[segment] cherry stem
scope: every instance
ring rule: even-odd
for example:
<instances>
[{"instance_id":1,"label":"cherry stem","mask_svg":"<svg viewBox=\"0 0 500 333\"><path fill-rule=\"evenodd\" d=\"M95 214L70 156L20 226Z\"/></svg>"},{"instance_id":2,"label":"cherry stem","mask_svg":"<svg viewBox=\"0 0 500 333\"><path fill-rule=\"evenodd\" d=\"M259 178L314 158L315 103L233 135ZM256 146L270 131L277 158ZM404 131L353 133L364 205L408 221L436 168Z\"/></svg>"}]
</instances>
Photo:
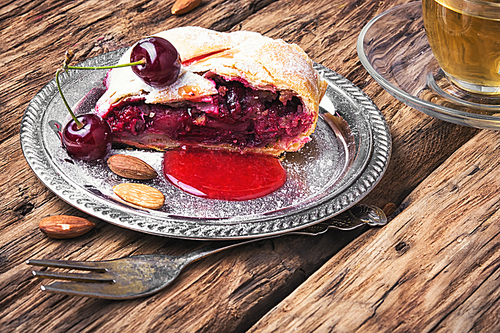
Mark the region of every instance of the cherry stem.
<instances>
[{"instance_id":1,"label":"cherry stem","mask_svg":"<svg viewBox=\"0 0 500 333\"><path fill-rule=\"evenodd\" d=\"M123 64L114 65L106 66L89 67L69 66L64 67L68 69L88 70L106 69L110 69L133 66L142 65L146 64L146 59L142 59L140 60L135 62Z\"/></svg>"},{"instance_id":2,"label":"cherry stem","mask_svg":"<svg viewBox=\"0 0 500 333\"><path fill-rule=\"evenodd\" d=\"M60 72L64 71L63 70L62 68L56 71L56 82L59 93L65 105L74 121L79 129L80 129L84 126L77 118L71 109L63 93L60 85L59 76Z\"/></svg>"},{"instance_id":3,"label":"cherry stem","mask_svg":"<svg viewBox=\"0 0 500 333\"><path fill-rule=\"evenodd\" d=\"M133 66L142 65L146 64L146 59L142 59L138 61L130 63L114 65L106 66L85 67L75 66L68 66L69 62L73 59L73 51L67 51L65 55L65 60L62 67L56 71L56 82L59 93L62 99L72 118L76 124L78 129L82 129L84 125L79 121L69 105L62 91L60 84L59 78L59 74L63 71L67 71L67 69L86 70L109 69L127 67Z\"/></svg>"}]
</instances>

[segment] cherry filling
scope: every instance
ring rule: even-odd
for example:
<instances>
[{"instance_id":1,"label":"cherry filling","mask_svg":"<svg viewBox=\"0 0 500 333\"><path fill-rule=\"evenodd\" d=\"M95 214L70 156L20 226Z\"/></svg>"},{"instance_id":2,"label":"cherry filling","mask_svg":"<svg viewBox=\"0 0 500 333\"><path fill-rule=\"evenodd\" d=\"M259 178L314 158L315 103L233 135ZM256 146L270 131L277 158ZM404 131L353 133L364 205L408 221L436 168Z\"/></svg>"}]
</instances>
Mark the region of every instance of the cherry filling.
<instances>
[{"instance_id":1,"label":"cherry filling","mask_svg":"<svg viewBox=\"0 0 500 333\"><path fill-rule=\"evenodd\" d=\"M311 126L313 120L311 116L303 112L301 100L287 92L278 92L255 90L238 81L227 81L218 76L210 76L215 81L219 94L211 97L211 102L184 102L178 105L170 105L146 104L142 101L130 102L115 107L108 115L107 120L115 136L129 137L131 135L165 135L172 140L188 144L228 144L238 147L264 147L286 137L292 138Z\"/></svg>"}]
</instances>

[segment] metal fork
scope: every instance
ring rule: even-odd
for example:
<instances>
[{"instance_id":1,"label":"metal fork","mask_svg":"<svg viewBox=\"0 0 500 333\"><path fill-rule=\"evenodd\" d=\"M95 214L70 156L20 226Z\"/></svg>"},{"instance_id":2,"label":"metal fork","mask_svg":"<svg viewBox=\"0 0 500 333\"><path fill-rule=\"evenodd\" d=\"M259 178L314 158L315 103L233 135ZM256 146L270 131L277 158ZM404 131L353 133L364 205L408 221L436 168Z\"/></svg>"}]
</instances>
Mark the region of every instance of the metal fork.
<instances>
[{"instance_id":1,"label":"metal fork","mask_svg":"<svg viewBox=\"0 0 500 333\"><path fill-rule=\"evenodd\" d=\"M238 246L266 239L276 238L281 234L262 238L244 240L213 242L204 247L183 255L177 256L153 254L133 256L119 259L92 262L59 260L29 260L25 262L30 265L88 271L91 273L77 273L42 271L32 271L33 275L40 278L67 280L72 282L57 282L40 288L47 292L119 300L143 297L157 292L169 285L188 264L214 253ZM324 222L296 231L289 232L282 235L298 234L314 236L324 233L330 228L345 230L351 230L363 226L381 226L387 224L387 219L383 211L376 206L359 205Z\"/></svg>"}]
</instances>

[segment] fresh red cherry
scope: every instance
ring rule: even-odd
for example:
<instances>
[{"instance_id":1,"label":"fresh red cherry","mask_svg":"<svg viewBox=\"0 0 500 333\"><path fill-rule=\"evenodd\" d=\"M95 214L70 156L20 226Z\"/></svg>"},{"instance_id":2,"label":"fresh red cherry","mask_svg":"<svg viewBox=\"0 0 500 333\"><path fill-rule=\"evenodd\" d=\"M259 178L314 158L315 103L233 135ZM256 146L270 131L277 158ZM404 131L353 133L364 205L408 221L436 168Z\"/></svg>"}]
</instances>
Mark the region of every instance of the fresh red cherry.
<instances>
[{"instance_id":1,"label":"fresh red cherry","mask_svg":"<svg viewBox=\"0 0 500 333\"><path fill-rule=\"evenodd\" d=\"M65 127L62 134L62 141L69 155L75 158L85 160L95 160L103 158L111 149L112 133L108 123L95 114L86 114L76 117L65 98L60 85L59 78L60 73L69 69L81 69L85 70L98 69L105 69L131 66L135 74L148 84L155 87L162 87L171 84L177 80L181 67L180 57L174 46L165 39L158 37L150 37L139 41L131 50L131 63L109 66L90 67L68 66L74 56L72 51L66 52L65 59L61 68L56 71L56 83L62 99L72 118L72 119Z\"/></svg>"},{"instance_id":2,"label":"fresh red cherry","mask_svg":"<svg viewBox=\"0 0 500 333\"><path fill-rule=\"evenodd\" d=\"M154 87L163 87L171 84L176 81L179 75L181 67L180 57L175 47L168 41L160 37L149 37L139 41L132 49L130 59L131 63L145 59L146 63L138 65L132 66L133 72L146 83Z\"/></svg>"},{"instance_id":3,"label":"fresh red cherry","mask_svg":"<svg viewBox=\"0 0 500 333\"><path fill-rule=\"evenodd\" d=\"M112 132L109 124L97 115L93 114L83 114L76 117L83 127L81 127L72 119L65 127L62 133L62 141L69 155L70 155L74 158L88 161L101 159L107 155L111 150L112 138Z\"/></svg>"}]
</instances>

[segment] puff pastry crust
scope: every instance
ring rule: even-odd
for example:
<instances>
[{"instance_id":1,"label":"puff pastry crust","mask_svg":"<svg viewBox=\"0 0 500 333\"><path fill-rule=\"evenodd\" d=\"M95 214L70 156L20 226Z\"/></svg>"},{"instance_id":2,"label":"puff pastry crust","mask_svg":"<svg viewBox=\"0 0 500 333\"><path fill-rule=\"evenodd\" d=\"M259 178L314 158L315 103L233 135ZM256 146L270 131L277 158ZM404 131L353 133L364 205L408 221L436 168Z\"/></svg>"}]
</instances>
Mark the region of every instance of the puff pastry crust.
<instances>
[{"instance_id":1,"label":"puff pastry crust","mask_svg":"<svg viewBox=\"0 0 500 333\"><path fill-rule=\"evenodd\" d=\"M107 89L96 105L96 113L109 121L126 106L139 103L150 106L163 106L177 108L181 105L187 105L189 110L196 109L197 114L190 126L204 126L207 118L213 116L219 112L212 107L216 96L224 92L217 82L238 82L247 89L267 92L266 98L271 94L283 104L299 101L295 112L302 114L295 119L290 121L296 129L289 129L290 123L282 125L288 127L279 133L285 133L265 142L240 142L236 139L229 142L199 139L197 143L188 138L186 143L211 148L231 149L276 155L286 151L297 151L308 141L315 128L318 117L319 103L327 88L327 84L313 68L313 63L303 50L296 45L265 37L255 32L241 31L222 33L198 27L179 27L152 35L167 39L177 48L182 62L182 70L177 81L167 87L155 88L146 84L128 67L113 69L108 72L105 83ZM183 135L169 135L153 128L157 112L153 112L140 121L150 123L136 132L113 128L115 140L136 147L162 150L185 144ZM124 53L119 63L129 63L131 48ZM281 126L283 120L278 120L276 126Z\"/></svg>"}]
</instances>

